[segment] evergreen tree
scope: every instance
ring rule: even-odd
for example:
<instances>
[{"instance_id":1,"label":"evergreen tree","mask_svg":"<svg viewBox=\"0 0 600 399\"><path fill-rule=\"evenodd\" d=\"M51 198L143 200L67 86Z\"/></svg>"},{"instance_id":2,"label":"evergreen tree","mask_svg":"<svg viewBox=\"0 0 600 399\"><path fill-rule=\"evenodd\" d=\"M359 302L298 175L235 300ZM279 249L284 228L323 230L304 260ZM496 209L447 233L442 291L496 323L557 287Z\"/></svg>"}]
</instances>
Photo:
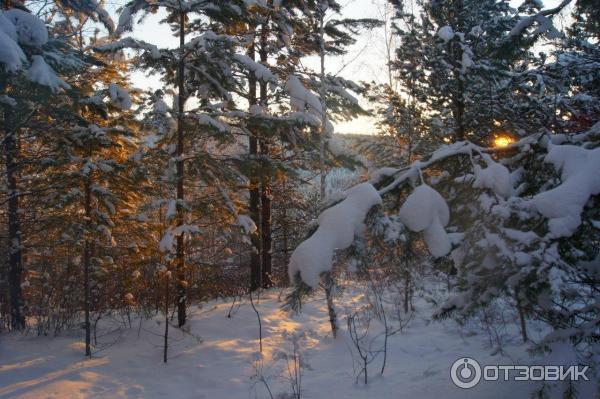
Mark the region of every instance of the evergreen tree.
<instances>
[{"instance_id":1,"label":"evergreen tree","mask_svg":"<svg viewBox=\"0 0 600 399\"><path fill-rule=\"evenodd\" d=\"M185 173L201 173L204 181L214 181L223 174L205 150L208 137L223 142L231 132L228 126L210 116L219 112L209 101L216 100L228 102L232 99L228 86L233 83L229 72L230 59L222 61L231 55L233 43L228 35L214 35L212 28L220 23L238 15L239 9L234 2L183 2L163 1L153 2L139 0L129 2L122 11L117 32L121 33L132 28L132 17L139 12L154 12L163 8L167 14L165 21L170 24L179 40L178 49L159 49L154 45L128 38L102 47L102 51L112 51L128 47L144 50L138 61L140 65L161 73L164 83L176 90L173 109L169 110L175 117L175 129L161 137L170 153L166 175L175 192L174 198L170 199L167 217L173 224L165 234L161 242L161 249L171 253L173 271L176 276L176 305L178 309L178 326L184 326L186 319L187 288L186 272L186 235L201 232L188 213L193 208L202 208L202 204L192 204L185 200L186 184ZM200 36L190 38L192 31Z\"/></svg>"},{"instance_id":2,"label":"evergreen tree","mask_svg":"<svg viewBox=\"0 0 600 399\"><path fill-rule=\"evenodd\" d=\"M421 11L417 18L413 9L402 2L395 2L398 34L403 40L397 51L397 61L395 65L404 90L413 104L412 108L425 110L428 121L422 122L413 116L414 124L428 126L431 133L444 140L484 139L498 130L519 131L526 118L520 114L514 115L514 107L527 97L517 89L518 83L514 76L520 67L532 57L529 50L534 41L513 42L513 37L521 37L512 31L520 17L512 13L508 2L495 0L480 2L459 1L453 2L423 1L418 3ZM522 11L531 14L536 10L528 8Z\"/></svg>"},{"instance_id":3,"label":"evergreen tree","mask_svg":"<svg viewBox=\"0 0 600 399\"><path fill-rule=\"evenodd\" d=\"M69 110L72 101L73 87L59 76L72 76L86 65L86 61L64 37L49 35L46 25L37 17L30 13L26 5L20 4L19 8L11 8L11 1L6 1L1 15L2 21L1 45L3 49L0 61L3 67L0 76L0 89L2 101L3 118L5 167L7 179L7 197L8 239L9 245L8 274L11 308L11 326L21 329L25 327L24 302L21 287L24 262L23 251L26 238L22 219L25 214L22 208L25 197L23 193L43 192L44 189L24 186L19 178L23 170L31 165L40 166L42 160L35 158L23 158L19 153L19 134L26 133L28 143L48 140L45 128L74 119ZM97 6L94 10L88 10L88 14L94 16L103 14L105 23L110 24L110 20L101 7Z\"/></svg>"},{"instance_id":4,"label":"evergreen tree","mask_svg":"<svg viewBox=\"0 0 600 399\"><path fill-rule=\"evenodd\" d=\"M569 33L574 37L584 40L594 39L599 40L600 38L600 11L593 0L579 0L574 3L574 8L572 14L574 21L569 28Z\"/></svg>"}]
</instances>

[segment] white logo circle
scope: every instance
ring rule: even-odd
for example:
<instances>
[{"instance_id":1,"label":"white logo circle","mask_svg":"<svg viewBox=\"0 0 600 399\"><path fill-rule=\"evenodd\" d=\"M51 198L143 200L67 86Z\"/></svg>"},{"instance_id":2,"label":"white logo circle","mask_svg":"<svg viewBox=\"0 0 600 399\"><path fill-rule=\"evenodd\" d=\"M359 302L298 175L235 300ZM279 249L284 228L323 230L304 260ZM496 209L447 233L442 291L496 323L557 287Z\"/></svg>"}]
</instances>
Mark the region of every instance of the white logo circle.
<instances>
[{"instance_id":1,"label":"white logo circle","mask_svg":"<svg viewBox=\"0 0 600 399\"><path fill-rule=\"evenodd\" d=\"M482 375L481 368L478 362L470 358L460 358L453 363L450 373L451 374L451 378L454 384L459 387L465 389L471 388L477 385L481 379Z\"/></svg>"}]
</instances>

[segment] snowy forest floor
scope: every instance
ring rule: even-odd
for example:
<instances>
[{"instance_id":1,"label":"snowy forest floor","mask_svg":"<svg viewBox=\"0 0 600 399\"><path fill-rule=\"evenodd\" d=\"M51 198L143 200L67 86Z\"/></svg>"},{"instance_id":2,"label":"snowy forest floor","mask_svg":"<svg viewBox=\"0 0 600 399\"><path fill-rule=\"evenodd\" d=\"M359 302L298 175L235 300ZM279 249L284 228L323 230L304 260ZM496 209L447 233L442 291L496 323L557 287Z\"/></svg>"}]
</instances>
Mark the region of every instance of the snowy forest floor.
<instances>
[{"instance_id":1,"label":"snowy forest floor","mask_svg":"<svg viewBox=\"0 0 600 399\"><path fill-rule=\"evenodd\" d=\"M140 328L139 319L132 322L131 329L105 319L102 325L100 341L106 346L90 360L84 360L82 339L78 332L57 337L24 336L12 333L0 336L0 398L233 398L270 398L265 386L257 377L258 326L256 316L247 300L235 307L232 318L227 317L231 304L230 300L212 302L190 309L189 334L171 327L168 365L162 363L162 335L164 328L161 317L143 321ZM337 298L341 329L338 339L332 339L323 295L312 296L299 315L293 316L280 310L279 291L273 290L263 293L257 306L263 325L263 340L262 375L276 398L287 398L291 391L285 359L280 352L291 354L291 340L283 332L306 332L300 347L307 364L302 381L302 398L493 398L526 397L534 386L529 382L480 382L476 388L465 390L454 386L450 379L450 366L460 357L469 356L484 364L531 364L532 360L518 340L518 334L508 334L502 356L490 345L487 333L475 326L461 328L453 320L431 321L433 307L421 297L415 298L416 311L413 319L403 331L389 338L387 364L384 375L380 377L381 355L369 367L369 385L357 382L346 322L347 310L365 301L359 289L347 289L341 298Z\"/></svg>"}]
</instances>

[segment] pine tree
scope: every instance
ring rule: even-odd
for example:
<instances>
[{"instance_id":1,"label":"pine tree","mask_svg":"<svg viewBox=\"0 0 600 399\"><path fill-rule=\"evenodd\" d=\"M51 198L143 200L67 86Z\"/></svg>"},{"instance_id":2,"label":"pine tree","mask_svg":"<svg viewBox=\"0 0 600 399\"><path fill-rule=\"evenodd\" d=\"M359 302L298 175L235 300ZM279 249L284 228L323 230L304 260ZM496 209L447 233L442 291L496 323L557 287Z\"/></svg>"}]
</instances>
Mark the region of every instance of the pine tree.
<instances>
[{"instance_id":1,"label":"pine tree","mask_svg":"<svg viewBox=\"0 0 600 399\"><path fill-rule=\"evenodd\" d=\"M581 40L588 40L592 38L600 39L600 11L593 0L579 0L574 3L573 16L574 21L568 29L571 36L579 38Z\"/></svg>"},{"instance_id":2,"label":"pine tree","mask_svg":"<svg viewBox=\"0 0 600 399\"><path fill-rule=\"evenodd\" d=\"M70 100L68 94L72 94L72 87L59 76L74 73L85 65L85 61L64 38L53 38L50 42L47 28L41 20L29 12L28 8L19 2L19 8L11 8L12 2L6 1L1 15L3 28L1 38L3 50L1 62L3 67L0 78L3 114L5 164L7 176L8 196L7 205L9 252L9 278L11 309L11 323L13 327L21 329L25 327L24 304L21 287L23 268L23 251L24 233L22 204L25 199L21 192L33 192L31 187L22 187L19 181L19 176L22 170L38 160L34 158L20 159L18 144L20 132L25 131L32 135L26 139L29 142L44 138L44 131L37 123L48 126L54 124L47 116L70 119L68 108ZM88 10L88 14L94 16L102 14L106 23L110 25L110 20L101 7L97 6L94 10ZM51 102L48 98L58 92L55 100ZM16 29L17 24L28 29ZM15 113L13 108L20 110Z\"/></svg>"},{"instance_id":3,"label":"pine tree","mask_svg":"<svg viewBox=\"0 0 600 399\"><path fill-rule=\"evenodd\" d=\"M323 125L322 114L317 110L322 108L321 103L317 106L314 95L304 89L303 83L315 83L307 80L301 82L293 75L301 73L298 62L301 56L310 55L313 37L306 33L314 21L308 10L314 9L314 4L308 8L301 2L290 2L284 5L273 2L254 2L247 5L248 21L246 26L249 31L245 37L240 39L244 44L248 57L242 64L249 70L248 81L248 92L240 94L247 99L250 107L249 124L256 126L249 131L249 150L251 159L259 155L259 162L252 166L248 177L250 186L249 211L258 229L258 233L252 236L254 251L250 254L251 289L255 289L260 285L267 287L272 286L271 277L273 270L272 218L273 196L272 186L278 180L291 177L282 158L289 158L285 153L303 148L309 154L315 151L314 138L306 136L305 126ZM288 100L295 115L289 113ZM307 96L311 98L312 103L305 101ZM238 56L238 61L243 61L244 57ZM320 90L315 86L314 91Z\"/></svg>"},{"instance_id":4,"label":"pine tree","mask_svg":"<svg viewBox=\"0 0 600 399\"><path fill-rule=\"evenodd\" d=\"M521 129L527 117L519 112L515 115L515 106L527 102L527 94L520 89L519 69L533 58L529 50L540 34L536 34L534 39L522 40L523 34L513 31L519 20L535 14L538 10L534 8L521 9L526 15L513 14L508 2L494 0L479 2L459 0L454 2L423 1L419 3L420 14L417 18L413 9L401 1L395 2L398 35L404 39L397 51L397 61L395 65L404 90L413 104L412 108L426 110L427 121L413 123L424 125L440 140L484 140L499 130L516 133Z\"/></svg>"},{"instance_id":5,"label":"pine tree","mask_svg":"<svg viewBox=\"0 0 600 399\"><path fill-rule=\"evenodd\" d=\"M456 290L440 308L437 317L470 317L495 305L513 307L523 340L529 341L528 326L530 319L547 324L548 332L540 342L530 344L533 350L551 351L567 341L585 362L595 363L593 347L599 338L597 333L598 315L596 280L598 249L592 245L597 230L592 231L600 188L592 171L600 159L598 149L598 114L592 99L597 96L597 74L593 72L596 45L554 33L555 27L539 22L558 10L526 10L538 19L522 18L503 28L500 41L520 40L515 35L563 39L556 47L552 59L532 62L527 50L517 49L513 69L508 69L510 89L499 93L513 99L540 89L531 112L540 116L531 122L532 132L523 132L524 138L508 146L485 147L466 141L446 145L406 167L383 168L371 174L370 182L382 198L383 208L376 202L366 211L358 205L366 201L352 201L352 190L369 186L364 183L347 192L344 207L335 205L320 216L328 222L326 229L333 229L336 222L330 218L339 213L347 220L347 209L354 205L354 216L367 223L366 234L358 237L338 256L344 258L344 263L361 262L365 240L371 250L381 244L391 251L401 244L402 250L399 256L414 260L413 243L428 251L420 256L424 262L432 261L433 268L447 276L449 287ZM287 300L290 307L295 308L306 293L315 287L314 276L317 271L324 278L331 273L333 262L326 263L332 256L313 241L319 234L320 226L309 239L300 244L292 258L296 275L296 289ZM451 40L456 40L461 51L465 40L457 30L440 28L435 31L445 51ZM494 121L496 111L484 114L473 126L487 134L486 126ZM491 67L503 45L491 47L495 55L486 61ZM470 81L465 77L469 90L480 85L483 80ZM553 115L561 120L548 124L544 115ZM438 60L446 69L451 64ZM518 120L519 126L526 126L524 120ZM474 127L472 137L479 137ZM575 199L573 193L582 194Z\"/></svg>"},{"instance_id":6,"label":"pine tree","mask_svg":"<svg viewBox=\"0 0 600 399\"><path fill-rule=\"evenodd\" d=\"M98 71L94 70L80 75L79 96L87 96L79 101L84 107L77 107L79 121L62 140L65 147L63 155L67 185L61 188L66 191L60 199L60 206L71 210L78 215L83 215L83 223L73 220L65 233L70 236L74 245L82 248L84 306L86 338L86 356L91 356L91 327L90 314L93 306L98 309L98 303L103 297L98 287L96 275L102 275L104 270L112 266L111 247L118 246L112 234L117 214L127 197L126 190L134 187L124 172L128 154L133 153L134 149L131 139L132 132L124 127L132 124L126 120L133 114L127 113L133 103L125 87L129 84L118 74L117 65L111 67L106 66ZM97 91L89 82L102 83L104 87Z\"/></svg>"},{"instance_id":7,"label":"pine tree","mask_svg":"<svg viewBox=\"0 0 600 399\"><path fill-rule=\"evenodd\" d=\"M127 38L103 47L103 51L112 51L127 47L141 49L145 52L140 58L140 63L146 67L161 71L166 84L176 89L174 106L171 112L175 115L176 126L174 132L169 132L164 139L172 142L172 150L167 173L174 187L175 195L170 201L169 209L174 211L166 216L175 223L163 237L161 248L172 253L173 267L177 281L176 305L178 310L178 325L183 326L186 321L187 286L186 273L186 235L199 231L195 225L188 225L187 210L191 208L186 200L186 168L186 159L202 162L203 158L193 151L201 151L202 136L196 134L191 128L196 126L223 134L231 133L226 125L219 122L209 115L215 112L208 100L217 98L224 101L231 101L231 96L226 86L232 83L227 69L223 69L232 61L219 62L229 54L233 44L227 35L216 36L210 28L239 14L234 2L208 2L202 3L165 1L151 2L141 0L129 2L121 13L120 24L116 32L121 33L131 28L133 16L140 11L153 12L163 8L167 13L166 21L171 24L179 41L177 50L159 49L153 45ZM186 104L195 96L199 103L197 107L186 109ZM190 32L198 32L201 36L190 39ZM211 18L207 24L201 16ZM207 57L204 51L211 51L211 56ZM205 175L210 181L215 178ZM173 246L172 238L176 241Z\"/></svg>"}]
</instances>

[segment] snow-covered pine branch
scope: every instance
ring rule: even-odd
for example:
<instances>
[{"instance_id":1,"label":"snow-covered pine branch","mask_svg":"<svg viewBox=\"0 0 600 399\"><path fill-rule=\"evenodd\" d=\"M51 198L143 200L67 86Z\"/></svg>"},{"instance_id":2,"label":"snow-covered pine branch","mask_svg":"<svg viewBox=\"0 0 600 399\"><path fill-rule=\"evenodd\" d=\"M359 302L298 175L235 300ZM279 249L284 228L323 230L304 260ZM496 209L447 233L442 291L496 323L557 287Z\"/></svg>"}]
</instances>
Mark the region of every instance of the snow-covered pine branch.
<instances>
[{"instance_id":1,"label":"snow-covered pine branch","mask_svg":"<svg viewBox=\"0 0 600 399\"><path fill-rule=\"evenodd\" d=\"M533 33L533 35L544 34L551 38L556 38L561 36L561 34L554 26L551 19L554 16L559 13L573 1L571 0L564 0L554 8L542 10L531 16L521 18L508 34L509 38L521 35L530 27L537 23L538 26Z\"/></svg>"},{"instance_id":2,"label":"snow-covered pine branch","mask_svg":"<svg viewBox=\"0 0 600 399\"><path fill-rule=\"evenodd\" d=\"M152 58L157 59L161 58L161 53L157 46L145 42L141 40L137 40L130 37L126 37L114 42L97 47L96 50L102 52L114 52L128 48L131 49L143 50L148 52Z\"/></svg>"},{"instance_id":3,"label":"snow-covered pine branch","mask_svg":"<svg viewBox=\"0 0 600 399\"><path fill-rule=\"evenodd\" d=\"M289 269L290 280L298 283L301 281L314 289L318 286L321 280L321 275L331 271L334 253L338 249L343 249L352 245L356 236L363 234L365 228L364 220L371 207L381 204L381 199L375 188L370 183L363 183L352 188L345 193L342 201L324 211L318 218L318 229L295 249L290 258Z\"/></svg>"},{"instance_id":4,"label":"snow-covered pine branch","mask_svg":"<svg viewBox=\"0 0 600 399\"><path fill-rule=\"evenodd\" d=\"M366 235L397 236L406 229L422 235L432 257L445 258L457 270L459 277L470 283L464 285L464 291L451 298L440 308L439 316L454 312L470 312L502 295L514 296L518 291L520 306L541 312L547 321L556 316L551 303L561 297L575 285L587 285L587 273L596 273L599 265L588 262L582 276L582 266L593 254L583 241L580 245L578 236L597 224L598 215L593 206L598 200L600 184L596 171L600 169L599 137L594 126L589 132L577 135L532 135L503 148L485 148L465 141L445 146L434 152L427 160L415 162L405 169L385 168L371 172L371 183L380 188L378 194L383 200L383 212L375 214L382 221L373 223L384 227L376 229L367 226ZM318 229L298 247L292 256L289 267L291 277L296 277L297 289L316 288L321 274L330 272L335 249L348 248L353 242L353 229L333 218L343 213L345 219L363 221L371 207L382 202L362 200L361 206L346 206L343 202L327 210L320 216ZM572 321L583 313L598 312L593 306L559 317L559 325ZM584 289L576 301L590 304L592 293ZM563 253L560 249L566 245L581 249L579 255ZM587 334L584 330L574 329L571 334ZM389 245L397 245L395 240L386 240Z\"/></svg>"}]
</instances>

